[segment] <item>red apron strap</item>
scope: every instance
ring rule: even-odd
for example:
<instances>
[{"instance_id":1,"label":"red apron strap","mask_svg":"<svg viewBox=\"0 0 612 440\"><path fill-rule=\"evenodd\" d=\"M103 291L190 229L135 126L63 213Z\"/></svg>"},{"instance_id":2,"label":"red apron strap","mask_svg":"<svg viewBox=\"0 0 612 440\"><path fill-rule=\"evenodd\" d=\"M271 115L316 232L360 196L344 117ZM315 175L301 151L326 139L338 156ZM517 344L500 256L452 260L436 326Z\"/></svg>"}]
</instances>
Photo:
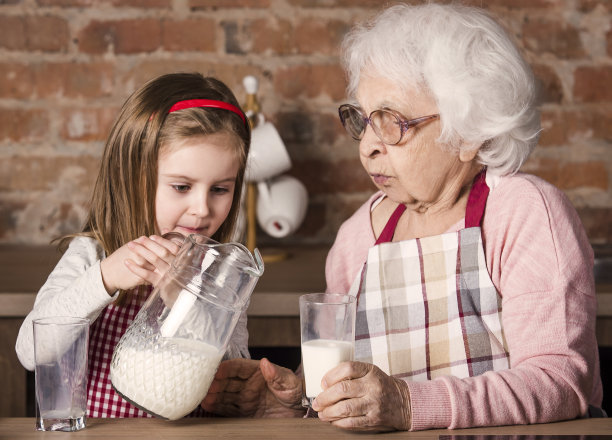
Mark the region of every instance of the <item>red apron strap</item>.
<instances>
[{"instance_id":1,"label":"red apron strap","mask_svg":"<svg viewBox=\"0 0 612 440\"><path fill-rule=\"evenodd\" d=\"M392 240L397 224L406 207L404 204L399 204L394 211L387 222L383 230L380 235L376 241L375 245L382 243L389 242Z\"/></svg>"},{"instance_id":2,"label":"red apron strap","mask_svg":"<svg viewBox=\"0 0 612 440\"><path fill-rule=\"evenodd\" d=\"M465 228L478 227L481 225L482 218L484 214L486 203L488 196L490 190L486 183L485 177L486 175L486 169L483 169L474 179L467 203L465 219Z\"/></svg>"}]
</instances>

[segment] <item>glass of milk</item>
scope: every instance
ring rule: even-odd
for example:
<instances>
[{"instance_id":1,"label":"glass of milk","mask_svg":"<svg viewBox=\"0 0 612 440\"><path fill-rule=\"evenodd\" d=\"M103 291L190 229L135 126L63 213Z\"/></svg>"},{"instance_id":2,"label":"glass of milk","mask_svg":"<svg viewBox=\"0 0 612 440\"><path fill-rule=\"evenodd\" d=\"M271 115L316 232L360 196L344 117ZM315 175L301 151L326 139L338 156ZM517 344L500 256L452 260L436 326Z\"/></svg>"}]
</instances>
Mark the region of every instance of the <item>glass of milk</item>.
<instances>
[{"instance_id":1,"label":"glass of milk","mask_svg":"<svg viewBox=\"0 0 612 440\"><path fill-rule=\"evenodd\" d=\"M313 400L322 391L321 382L324 375L342 362L353 360L354 352L354 343L356 304L355 298L346 294L336 294L314 293L301 296L299 300L301 332L301 346L304 381L302 404L307 407L311 406Z\"/></svg>"}]
</instances>

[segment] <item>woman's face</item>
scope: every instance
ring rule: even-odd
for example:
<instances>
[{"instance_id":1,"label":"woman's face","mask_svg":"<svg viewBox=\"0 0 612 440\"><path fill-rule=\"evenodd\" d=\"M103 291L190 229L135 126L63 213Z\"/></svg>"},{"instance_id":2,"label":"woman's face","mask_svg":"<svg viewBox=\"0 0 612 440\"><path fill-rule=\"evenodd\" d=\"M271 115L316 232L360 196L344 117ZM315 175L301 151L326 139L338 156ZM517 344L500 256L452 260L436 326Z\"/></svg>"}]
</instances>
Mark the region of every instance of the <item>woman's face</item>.
<instances>
[{"instance_id":1,"label":"woman's face","mask_svg":"<svg viewBox=\"0 0 612 440\"><path fill-rule=\"evenodd\" d=\"M192 138L162 146L158 163L158 180L155 204L157 230L162 234L173 231L186 235L196 233L210 237L217 231L229 214L232 204L236 180L239 170L239 161L236 155L238 139L233 135L221 132L214 134Z\"/></svg>"},{"instance_id":2,"label":"woman's face","mask_svg":"<svg viewBox=\"0 0 612 440\"><path fill-rule=\"evenodd\" d=\"M441 147L435 142L440 133L440 120L433 119L408 130L398 145L386 145L377 136L368 124L360 144L360 159L375 185L392 200L420 210L448 202L452 204L452 199L464 184L466 167L474 166L459 159L459 153ZM364 115L369 115L373 110L388 109L398 111L406 120L439 113L433 97L419 89L403 89L390 80L378 76L362 74L357 91L357 100Z\"/></svg>"}]
</instances>

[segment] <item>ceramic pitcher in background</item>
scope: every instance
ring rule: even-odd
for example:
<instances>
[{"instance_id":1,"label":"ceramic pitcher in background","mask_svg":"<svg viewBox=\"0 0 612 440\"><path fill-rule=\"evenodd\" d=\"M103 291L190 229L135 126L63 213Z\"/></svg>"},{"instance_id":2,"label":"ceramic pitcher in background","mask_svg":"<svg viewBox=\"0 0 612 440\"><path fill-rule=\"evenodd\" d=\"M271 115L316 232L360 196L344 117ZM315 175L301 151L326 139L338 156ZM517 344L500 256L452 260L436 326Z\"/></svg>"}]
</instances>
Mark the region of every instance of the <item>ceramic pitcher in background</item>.
<instances>
[{"instance_id":1,"label":"ceramic pitcher in background","mask_svg":"<svg viewBox=\"0 0 612 440\"><path fill-rule=\"evenodd\" d=\"M247 308L250 296L264 268L259 251L255 249L253 255L243 245L236 243L222 244L201 235L193 234L185 239L171 266L152 293L116 347L112 359L110 373L114 389L126 400L155 416L170 420L181 418L197 408L205 396L240 316Z\"/></svg>"}]
</instances>

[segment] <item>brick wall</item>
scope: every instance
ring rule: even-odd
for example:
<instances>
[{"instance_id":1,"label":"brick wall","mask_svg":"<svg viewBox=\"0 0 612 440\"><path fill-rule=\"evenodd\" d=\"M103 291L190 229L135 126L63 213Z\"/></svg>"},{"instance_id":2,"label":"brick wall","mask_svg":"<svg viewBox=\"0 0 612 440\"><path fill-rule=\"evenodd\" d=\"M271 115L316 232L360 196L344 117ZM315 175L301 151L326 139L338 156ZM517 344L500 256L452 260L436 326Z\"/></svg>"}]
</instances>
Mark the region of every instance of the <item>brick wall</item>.
<instances>
[{"instance_id":1,"label":"brick wall","mask_svg":"<svg viewBox=\"0 0 612 440\"><path fill-rule=\"evenodd\" d=\"M80 228L106 134L120 105L135 88L156 75L174 71L198 71L220 77L243 99L242 77L255 74L261 81L260 97L266 117L277 125L295 165L291 172L306 184L311 198L306 221L297 234L283 241L295 243L331 243L340 224L374 189L359 164L356 144L345 135L336 117L336 107L343 102L345 81L337 60L339 42L352 23L370 15L386 2L373 0L0 0L0 243L46 243L57 235ZM540 144L523 170L537 174L564 190L578 209L592 242L612 242L612 53L612 0L473 0L496 14L516 37L541 81L544 132ZM272 241L260 234L260 242Z\"/></svg>"}]
</instances>

